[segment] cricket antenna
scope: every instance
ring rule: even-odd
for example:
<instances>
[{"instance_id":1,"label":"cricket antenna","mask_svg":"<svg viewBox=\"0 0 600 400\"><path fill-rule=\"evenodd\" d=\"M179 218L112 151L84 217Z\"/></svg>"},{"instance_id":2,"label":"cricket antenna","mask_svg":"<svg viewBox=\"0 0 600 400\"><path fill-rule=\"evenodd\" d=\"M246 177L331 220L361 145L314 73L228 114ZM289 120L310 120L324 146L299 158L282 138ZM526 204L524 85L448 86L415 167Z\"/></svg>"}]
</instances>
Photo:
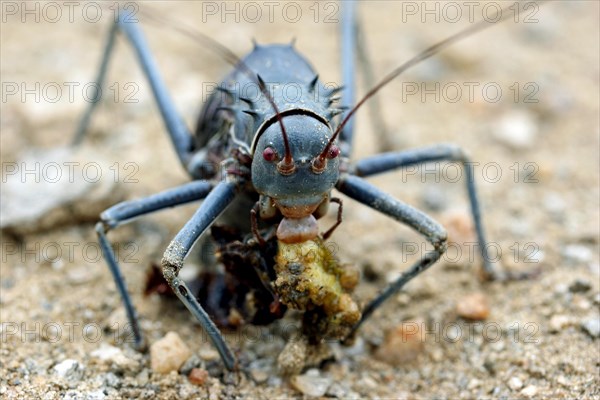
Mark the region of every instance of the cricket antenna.
<instances>
[{"instance_id":1,"label":"cricket antenna","mask_svg":"<svg viewBox=\"0 0 600 400\"><path fill-rule=\"evenodd\" d=\"M499 11L500 18L496 21L490 22L486 20L482 20L471 26L429 47L392 71L380 82L368 92L345 116L339 125L323 150L313 161L313 165L324 166L326 157L338 136L348 121L361 106L381 89L397 77L410 68L427 59L453 44L477 32L490 27L495 23L502 22L514 15L513 10L514 4ZM543 3L549 0L541 0L537 3Z\"/></svg>"},{"instance_id":2,"label":"cricket antenna","mask_svg":"<svg viewBox=\"0 0 600 400\"><path fill-rule=\"evenodd\" d=\"M280 174L284 175L288 175L292 174L295 170L295 166L289 144L287 133L283 124L282 118L277 109L275 102L269 94L265 83L263 79L257 74L258 83L262 93L266 96L271 106L277 114L278 121L280 125L281 130L284 142L284 157L277 165L277 169Z\"/></svg>"},{"instance_id":3,"label":"cricket antenna","mask_svg":"<svg viewBox=\"0 0 600 400\"><path fill-rule=\"evenodd\" d=\"M139 9L140 13L151 22L161 26L169 26L180 33L204 44L221 56L227 62L247 75L249 79L256 82L263 95L265 96L276 115L282 134L284 142L285 153L284 157L277 165L278 172L284 175L291 175L295 170L295 166L292 155L286 130L284 126L282 117L263 79L259 76L242 61L233 51L207 35L192 28L184 26L179 23L175 23L167 18L156 13L151 13L143 9Z\"/></svg>"}]
</instances>

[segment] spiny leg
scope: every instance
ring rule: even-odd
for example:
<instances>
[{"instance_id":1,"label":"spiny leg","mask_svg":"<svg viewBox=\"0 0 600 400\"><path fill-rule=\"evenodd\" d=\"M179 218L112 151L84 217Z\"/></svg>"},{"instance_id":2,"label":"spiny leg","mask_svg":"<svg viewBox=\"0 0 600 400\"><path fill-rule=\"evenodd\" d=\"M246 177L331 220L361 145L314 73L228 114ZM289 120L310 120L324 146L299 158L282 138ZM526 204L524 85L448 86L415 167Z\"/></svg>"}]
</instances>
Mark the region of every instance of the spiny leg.
<instances>
[{"instance_id":1,"label":"spiny leg","mask_svg":"<svg viewBox=\"0 0 600 400\"><path fill-rule=\"evenodd\" d=\"M101 221L97 223L96 230L102 251L122 299L134 337L136 348L143 349L145 346L136 311L133 305L118 263L113 250L107 238L108 231L122 224L127 223L137 217L168 208L203 199L212 190L212 184L204 181L197 181L178 187L144 198L120 203L102 212Z\"/></svg>"},{"instance_id":2,"label":"spiny leg","mask_svg":"<svg viewBox=\"0 0 600 400\"><path fill-rule=\"evenodd\" d=\"M484 271L488 280L503 279L507 277L492 263L488 252L488 248L482 221L480 206L476 190L473 170L473 166L465 152L458 146L450 144L441 144L433 146L399 152L384 153L361 160L355 164L354 173L358 176L366 177L404 167L417 164L423 164L428 162L443 161L458 162L462 164L466 175L466 184L472 215L474 221L480 253L483 259Z\"/></svg>"},{"instance_id":3,"label":"spiny leg","mask_svg":"<svg viewBox=\"0 0 600 400\"><path fill-rule=\"evenodd\" d=\"M117 32L123 32L135 51L137 58L150 85L161 114L164 123L170 136L171 141L182 164L186 168L193 149L193 140L191 134L176 110L165 84L160 75L158 68L143 34L134 15L125 10L119 13L118 20L111 26L96 81L96 89L104 86L108 64L113 51ZM97 105L100 96L96 95L81 119L74 137L73 144L79 144L87 131L91 116Z\"/></svg>"},{"instance_id":4,"label":"spiny leg","mask_svg":"<svg viewBox=\"0 0 600 400\"><path fill-rule=\"evenodd\" d=\"M192 294L184 281L177 276L183 265L184 260L198 239L234 199L236 187L235 182L221 181L210 193L191 219L185 225L169 245L164 254L162 261L163 275L177 296L200 323L220 355L227 369L233 371L236 367L236 360L218 329L203 308Z\"/></svg>"},{"instance_id":5,"label":"spiny leg","mask_svg":"<svg viewBox=\"0 0 600 400\"><path fill-rule=\"evenodd\" d=\"M427 269L437 261L446 250L446 232L442 226L422 212L396 199L357 176L347 175L339 180L336 187L339 191L356 200L411 227L421 234L433 245L434 249L425 254L417 263L412 266L364 308L361 319L353 328L351 336L370 315L385 301L400 290L407 282Z\"/></svg>"}]
</instances>

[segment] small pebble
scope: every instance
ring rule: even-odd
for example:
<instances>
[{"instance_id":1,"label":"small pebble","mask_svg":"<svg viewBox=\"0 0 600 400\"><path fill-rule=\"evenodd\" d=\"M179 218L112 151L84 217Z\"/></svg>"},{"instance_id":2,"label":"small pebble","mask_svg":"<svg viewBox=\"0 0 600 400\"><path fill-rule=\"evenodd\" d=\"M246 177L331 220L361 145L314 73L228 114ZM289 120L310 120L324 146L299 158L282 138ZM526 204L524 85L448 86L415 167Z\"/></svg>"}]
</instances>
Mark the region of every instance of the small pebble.
<instances>
[{"instance_id":1,"label":"small pebble","mask_svg":"<svg viewBox=\"0 0 600 400\"><path fill-rule=\"evenodd\" d=\"M154 372L166 374L172 371L177 371L193 353L182 340L176 332L168 332L163 338L152 344L150 348L151 362L151 367Z\"/></svg>"},{"instance_id":2,"label":"small pebble","mask_svg":"<svg viewBox=\"0 0 600 400\"><path fill-rule=\"evenodd\" d=\"M523 387L523 383L522 380L517 377L513 377L509 379L508 384L511 390L515 391L519 390Z\"/></svg>"},{"instance_id":3,"label":"small pebble","mask_svg":"<svg viewBox=\"0 0 600 400\"><path fill-rule=\"evenodd\" d=\"M285 346L279 355L277 361L277 366L281 374L286 375L290 375L299 374L304 367L305 366L308 344L306 340L290 340Z\"/></svg>"},{"instance_id":4,"label":"small pebble","mask_svg":"<svg viewBox=\"0 0 600 400\"><path fill-rule=\"evenodd\" d=\"M478 388L481 387L482 383L484 383L480 380L475 378L469 381L467 387L468 390L473 390Z\"/></svg>"},{"instance_id":5,"label":"small pebble","mask_svg":"<svg viewBox=\"0 0 600 400\"><path fill-rule=\"evenodd\" d=\"M568 380L564 375L561 375L557 377L556 382L563 386L567 387L570 386L570 382Z\"/></svg>"},{"instance_id":6,"label":"small pebble","mask_svg":"<svg viewBox=\"0 0 600 400\"><path fill-rule=\"evenodd\" d=\"M120 386L120 379L114 373L110 372L104 376L103 381L104 385L110 387L114 387L116 388Z\"/></svg>"},{"instance_id":7,"label":"small pebble","mask_svg":"<svg viewBox=\"0 0 600 400\"><path fill-rule=\"evenodd\" d=\"M504 341L495 341L497 342L490 343L490 347L493 351L498 352L498 353L503 351L506 347ZM494 337L492 336L496 334L491 332L490 333L482 332L485 338L489 337L487 336ZM517 333L515 334L518 334L518 330ZM490 331L492 331L491 328ZM515 331L510 331L513 332Z\"/></svg>"},{"instance_id":8,"label":"small pebble","mask_svg":"<svg viewBox=\"0 0 600 400\"><path fill-rule=\"evenodd\" d=\"M592 305L590 301L585 298L581 297L576 297L573 301L573 303L577 308L581 310L586 311L590 309Z\"/></svg>"},{"instance_id":9,"label":"small pebble","mask_svg":"<svg viewBox=\"0 0 600 400\"><path fill-rule=\"evenodd\" d=\"M112 363L121 368L126 369L135 369L137 366L137 362L129 358L123 353L121 349L113 346L109 345L103 343L100 348L91 352L90 355L93 358Z\"/></svg>"},{"instance_id":10,"label":"small pebble","mask_svg":"<svg viewBox=\"0 0 600 400\"><path fill-rule=\"evenodd\" d=\"M543 203L544 207L547 211L555 216L561 216L564 212L566 208L566 204L563 198L557 193L552 192L546 195L543 199Z\"/></svg>"},{"instance_id":11,"label":"small pebble","mask_svg":"<svg viewBox=\"0 0 600 400\"><path fill-rule=\"evenodd\" d=\"M148 368L144 368L142 371L137 374L136 379L139 384L139 385L143 386L147 384L149 380L150 374L149 370Z\"/></svg>"},{"instance_id":12,"label":"small pebble","mask_svg":"<svg viewBox=\"0 0 600 400\"><path fill-rule=\"evenodd\" d=\"M200 386L203 386L207 380L209 376L208 372L204 369L197 368L193 368L190 372L188 376L189 381L193 384Z\"/></svg>"},{"instance_id":13,"label":"small pebble","mask_svg":"<svg viewBox=\"0 0 600 400\"><path fill-rule=\"evenodd\" d=\"M366 374L359 381L359 385L362 387L367 388L372 390L376 389L379 385L377 381L372 377L370 375Z\"/></svg>"},{"instance_id":14,"label":"small pebble","mask_svg":"<svg viewBox=\"0 0 600 400\"><path fill-rule=\"evenodd\" d=\"M79 285L88 283L93 281L97 279L98 275L94 270L87 267L81 267L77 268L71 269L67 272L67 283L74 285Z\"/></svg>"},{"instance_id":15,"label":"small pebble","mask_svg":"<svg viewBox=\"0 0 600 400\"><path fill-rule=\"evenodd\" d=\"M44 400L53 400L57 398L58 398L58 394L56 391L52 390L45 393L44 394L42 398Z\"/></svg>"},{"instance_id":16,"label":"small pebble","mask_svg":"<svg viewBox=\"0 0 600 400\"><path fill-rule=\"evenodd\" d=\"M344 347L344 353L349 356L359 356L365 353L365 340L360 336L358 336L352 345ZM343 357L339 357L340 359Z\"/></svg>"},{"instance_id":17,"label":"small pebble","mask_svg":"<svg viewBox=\"0 0 600 400\"><path fill-rule=\"evenodd\" d=\"M550 320L549 324L550 330L550 332L555 333L559 332L565 328L573 323L572 318L566 315L553 315Z\"/></svg>"},{"instance_id":18,"label":"small pebble","mask_svg":"<svg viewBox=\"0 0 600 400\"><path fill-rule=\"evenodd\" d=\"M567 284L564 283L560 283L554 286L554 293L558 295L564 295L568 293L569 288Z\"/></svg>"},{"instance_id":19,"label":"small pebble","mask_svg":"<svg viewBox=\"0 0 600 400\"><path fill-rule=\"evenodd\" d=\"M333 383L328 389L326 393L327 396L336 398L343 399L349 398L348 393L349 395L349 388L337 382L333 382Z\"/></svg>"},{"instance_id":20,"label":"small pebble","mask_svg":"<svg viewBox=\"0 0 600 400\"><path fill-rule=\"evenodd\" d=\"M319 370L312 369L301 375L296 375L290 380L293 387L305 395L311 397L323 397L332 383L332 379L330 378L321 376Z\"/></svg>"},{"instance_id":21,"label":"small pebble","mask_svg":"<svg viewBox=\"0 0 600 400\"><path fill-rule=\"evenodd\" d=\"M252 378L255 382L260 383L266 382L270 376L278 375L274 370L275 367L272 359L256 359L248 365L248 369Z\"/></svg>"},{"instance_id":22,"label":"small pebble","mask_svg":"<svg viewBox=\"0 0 600 400\"><path fill-rule=\"evenodd\" d=\"M489 357L484 360L483 367L492 375L494 375L496 372L496 364L495 360L490 357Z\"/></svg>"},{"instance_id":23,"label":"small pebble","mask_svg":"<svg viewBox=\"0 0 600 400\"><path fill-rule=\"evenodd\" d=\"M529 385L520 391L521 394L527 397L532 397L536 396L538 389L536 386L532 385Z\"/></svg>"},{"instance_id":24,"label":"small pebble","mask_svg":"<svg viewBox=\"0 0 600 400\"><path fill-rule=\"evenodd\" d=\"M276 375L272 375L268 378L267 383L267 385L271 387L278 387L282 385L283 379L280 377Z\"/></svg>"},{"instance_id":25,"label":"small pebble","mask_svg":"<svg viewBox=\"0 0 600 400\"><path fill-rule=\"evenodd\" d=\"M490 315L490 310L487 298L483 293L478 292L466 296L462 298L457 302L456 309L458 315L465 319L478 321L479 320L484 320Z\"/></svg>"},{"instance_id":26,"label":"small pebble","mask_svg":"<svg viewBox=\"0 0 600 400\"><path fill-rule=\"evenodd\" d=\"M565 258L572 262L585 263L592 261L593 254L591 250L587 247L582 245L575 244L571 244L564 247L562 254Z\"/></svg>"},{"instance_id":27,"label":"small pebble","mask_svg":"<svg viewBox=\"0 0 600 400\"><path fill-rule=\"evenodd\" d=\"M218 353L215 349L207 347L204 347L200 349L198 353L201 359L205 361L210 361L219 360L220 357Z\"/></svg>"},{"instance_id":28,"label":"small pebble","mask_svg":"<svg viewBox=\"0 0 600 400\"><path fill-rule=\"evenodd\" d=\"M85 393L85 395L84 399L87 400L102 400L106 398L107 397L103 390L94 390L96 391L92 391Z\"/></svg>"},{"instance_id":29,"label":"small pebble","mask_svg":"<svg viewBox=\"0 0 600 400\"><path fill-rule=\"evenodd\" d=\"M58 376L65 379L77 379L81 377L83 372L82 370L83 368L79 363L79 362L73 359L67 359L57 364L53 368L53 373Z\"/></svg>"},{"instance_id":30,"label":"small pebble","mask_svg":"<svg viewBox=\"0 0 600 400\"><path fill-rule=\"evenodd\" d=\"M495 126L493 134L495 139L502 144L512 149L520 150L532 148L535 143L538 132L538 124L534 117L530 112L522 111L512 111L501 118Z\"/></svg>"},{"instance_id":31,"label":"small pebble","mask_svg":"<svg viewBox=\"0 0 600 400\"><path fill-rule=\"evenodd\" d=\"M202 361L196 354L192 354L179 369L179 372L184 375L189 375L189 374L194 368L198 368L202 367Z\"/></svg>"},{"instance_id":32,"label":"small pebble","mask_svg":"<svg viewBox=\"0 0 600 400\"><path fill-rule=\"evenodd\" d=\"M85 394L80 391L76 390L69 390L65 393L64 393L61 399L66 400L76 400L85 399L84 395Z\"/></svg>"},{"instance_id":33,"label":"small pebble","mask_svg":"<svg viewBox=\"0 0 600 400\"><path fill-rule=\"evenodd\" d=\"M383 343L377 350L375 354L376 358L389 364L397 366L415 360L424 349L424 338L423 331L425 322L421 320L404 322L386 333Z\"/></svg>"},{"instance_id":34,"label":"small pebble","mask_svg":"<svg viewBox=\"0 0 600 400\"><path fill-rule=\"evenodd\" d=\"M590 282L586 280L578 278L569 285L569 291L573 293L581 293L586 292L590 290L592 286Z\"/></svg>"},{"instance_id":35,"label":"small pebble","mask_svg":"<svg viewBox=\"0 0 600 400\"><path fill-rule=\"evenodd\" d=\"M444 353L442 349L438 347L434 347L430 349L429 354L429 355L433 361L438 362L442 362L440 361L444 360Z\"/></svg>"},{"instance_id":36,"label":"small pebble","mask_svg":"<svg viewBox=\"0 0 600 400\"><path fill-rule=\"evenodd\" d=\"M269 374L265 371L261 369L251 369L250 372L251 375L253 380L257 383L262 383L267 381L269 377Z\"/></svg>"},{"instance_id":37,"label":"small pebble","mask_svg":"<svg viewBox=\"0 0 600 400\"><path fill-rule=\"evenodd\" d=\"M581 323L581 327L587 334L593 338L599 338L600 336L600 318L596 316L585 320Z\"/></svg>"}]
</instances>

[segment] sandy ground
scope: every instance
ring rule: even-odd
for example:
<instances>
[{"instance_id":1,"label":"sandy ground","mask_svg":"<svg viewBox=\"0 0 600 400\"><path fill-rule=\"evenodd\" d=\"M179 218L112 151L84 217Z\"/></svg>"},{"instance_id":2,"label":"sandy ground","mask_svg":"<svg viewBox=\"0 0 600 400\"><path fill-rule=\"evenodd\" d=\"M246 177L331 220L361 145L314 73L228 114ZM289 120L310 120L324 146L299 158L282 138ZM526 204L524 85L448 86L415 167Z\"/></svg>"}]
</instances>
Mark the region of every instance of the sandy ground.
<instances>
[{"instance_id":1,"label":"sandy ground","mask_svg":"<svg viewBox=\"0 0 600 400\"><path fill-rule=\"evenodd\" d=\"M415 68L381 92L378 98L388 134L388 147L396 150L452 141L466 148L478 164L475 170L490 242L501 251L501 264L515 271L541 270L538 277L526 281L481 283L476 277L480 259L469 255L470 230L467 199L455 169L442 164L371 179L377 186L430 213L448 226L454 252L384 305L363 328L354 347L333 346L335 360L292 381L276 373L275 361L284 344L282 332L294 321L293 316L269 330L247 330L229 335L230 345L250 363L256 383L244 377L217 377L222 372L211 347L186 310L175 302L141 294L149 265L158 262L169 241L194 210L194 205L148 217L112 232L146 335L152 343L174 330L196 355L196 364L213 374L202 386L191 383L185 373L158 374L151 369L149 355L135 352L123 339L124 313L105 262L90 253L97 249L92 217L106 203L143 196L187 181L169 145L148 87L128 47L120 40L110 70L107 89L74 173L82 174L87 162L98 161L107 191L94 200L75 197L81 218L37 228L35 216L29 233L2 232L0 393L3 398L299 398L298 382L308 381L312 389L323 384L325 396L344 398L600 398L598 213L599 3L588 1L553 1L537 10L534 6L502 25L477 34ZM34 14L23 14L21 2L2 2L2 150L3 182L17 172L25 193L36 194L35 179L48 184L47 160L32 174L21 175L36 162L22 160L28 150L66 145L86 104L84 86L91 82L113 11L105 8L95 23L93 10L74 5L72 20L67 6L58 2L62 18L44 3L30 2ZM224 14L221 2L152 2L160 14L196 27L241 55L251 50L251 37L260 43L297 41L296 48L308 57L325 82L339 82L338 24L327 19L338 17L336 2L279 4L270 23L267 5L257 3L263 15L255 23L253 11L238 5L238 14ZM332 238L341 259L354 261L364 273L356 295L364 304L422 252L422 239L409 230L345 198L345 221ZM423 14L423 3L384 1L359 6L375 76L380 77L423 48L469 24L468 6L457 1L462 17L440 3L434 14ZM144 26L170 91L186 122L192 127L209 82L218 82L229 68L218 56L170 28ZM391 346L385 334L406 321L415 321L424 332L425 344L413 359L394 363L380 359L388 351L400 361L411 346ZM358 113L354 160L379 152L384 142L365 109ZM456 309L480 292L491 308L487 320L470 322L458 316ZM494 6L509 2L475 2L474 20L493 15ZM37 205L24 202L21 208L34 211ZM364 80L359 78L359 93L365 93ZM296 4L303 13L294 23ZM61 195L78 191L66 185Z\"/></svg>"}]
</instances>

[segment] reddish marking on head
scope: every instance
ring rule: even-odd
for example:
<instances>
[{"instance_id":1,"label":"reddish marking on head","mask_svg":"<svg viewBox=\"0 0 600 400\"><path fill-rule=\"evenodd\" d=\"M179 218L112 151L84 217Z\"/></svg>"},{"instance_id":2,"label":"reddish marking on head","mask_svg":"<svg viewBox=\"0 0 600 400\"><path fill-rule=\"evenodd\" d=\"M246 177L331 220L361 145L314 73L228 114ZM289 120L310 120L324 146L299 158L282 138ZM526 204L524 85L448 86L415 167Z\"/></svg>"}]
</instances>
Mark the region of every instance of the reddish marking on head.
<instances>
[{"instance_id":1,"label":"reddish marking on head","mask_svg":"<svg viewBox=\"0 0 600 400\"><path fill-rule=\"evenodd\" d=\"M312 171L317 174L322 173L325 169L327 165L327 159L333 159L339 156L340 150L338 146L334 144L330 141L323 151L317 156L312 160Z\"/></svg>"},{"instance_id":2,"label":"reddish marking on head","mask_svg":"<svg viewBox=\"0 0 600 400\"><path fill-rule=\"evenodd\" d=\"M326 156L329 159L333 159L337 157L340 153L340 150L338 146L334 145L332 145L329 150Z\"/></svg>"},{"instance_id":3,"label":"reddish marking on head","mask_svg":"<svg viewBox=\"0 0 600 400\"><path fill-rule=\"evenodd\" d=\"M277 161L279 157L278 156L277 152L271 147L266 147L263 152L263 157L266 161L270 162Z\"/></svg>"}]
</instances>

